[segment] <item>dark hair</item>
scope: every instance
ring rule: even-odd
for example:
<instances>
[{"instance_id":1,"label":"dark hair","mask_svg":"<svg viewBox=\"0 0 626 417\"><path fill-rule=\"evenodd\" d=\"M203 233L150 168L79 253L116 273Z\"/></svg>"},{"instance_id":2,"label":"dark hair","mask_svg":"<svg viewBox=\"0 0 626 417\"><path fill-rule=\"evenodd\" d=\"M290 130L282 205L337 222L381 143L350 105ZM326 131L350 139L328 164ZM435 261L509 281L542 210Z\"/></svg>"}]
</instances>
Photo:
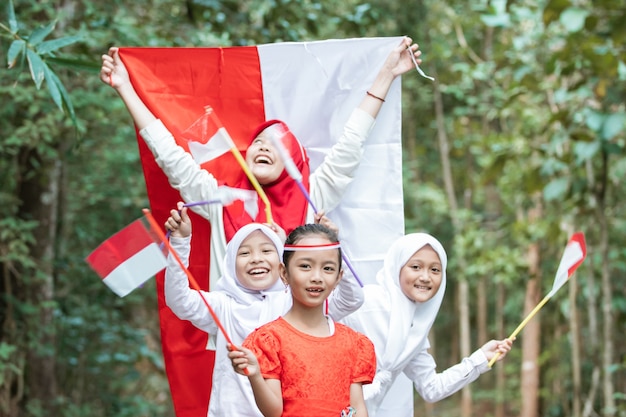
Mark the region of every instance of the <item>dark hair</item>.
<instances>
[{"instance_id":1,"label":"dark hair","mask_svg":"<svg viewBox=\"0 0 626 417\"><path fill-rule=\"evenodd\" d=\"M313 235L320 235L328 239L332 243L339 242L338 236L336 232L321 224L305 224L295 228L286 238L285 245L295 245L304 238ZM292 257L295 251L288 250L283 251L283 262L287 267L291 257ZM342 260L341 248L338 248L338 255L340 265Z\"/></svg>"}]
</instances>

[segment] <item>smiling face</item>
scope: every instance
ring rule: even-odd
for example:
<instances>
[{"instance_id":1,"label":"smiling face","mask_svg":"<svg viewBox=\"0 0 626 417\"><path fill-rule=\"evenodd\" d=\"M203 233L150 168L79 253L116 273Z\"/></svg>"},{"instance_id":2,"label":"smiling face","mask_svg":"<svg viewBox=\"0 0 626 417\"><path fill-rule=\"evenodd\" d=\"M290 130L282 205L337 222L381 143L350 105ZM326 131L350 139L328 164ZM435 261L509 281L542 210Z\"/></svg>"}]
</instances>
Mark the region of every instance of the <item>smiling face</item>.
<instances>
[{"instance_id":1,"label":"smiling face","mask_svg":"<svg viewBox=\"0 0 626 417\"><path fill-rule=\"evenodd\" d=\"M325 250L296 250L289 258L287 266L281 264L281 274L291 288L294 304L306 307L320 307L341 279L343 272L341 268L341 259L337 248ZM307 236L297 241L297 245L311 246L332 244L327 237L319 234Z\"/></svg>"},{"instance_id":2,"label":"smiling face","mask_svg":"<svg viewBox=\"0 0 626 417\"><path fill-rule=\"evenodd\" d=\"M260 230L256 230L242 241L236 255L235 270L237 279L241 285L250 290L265 290L273 286L279 276L279 269L280 261L278 252L272 240Z\"/></svg>"},{"instance_id":3,"label":"smiling face","mask_svg":"<svg viewBox=\"0 0 626 417\"><path fill-rule=\"evenodd\" d=\"M438 292L443 277L441 261L436 251L430 245L426 245L413 254L406 263L400 270L400 274L399 281L402 292L411 300L417 302L425 302L431 299Z\"/></svg>"},{"instance_id":4,"label":"smiling face","mask_svg":"<svg viewBox=\"0 0 626 417\"><path fill-rule=\"evenodd\" d=\"M283 161L267 135L266 131L262 131L251 143L246 152L246 163L257 180L261 185L265 185L273 183L279 178L285 167Z\"/></svg>"}]
</instances>

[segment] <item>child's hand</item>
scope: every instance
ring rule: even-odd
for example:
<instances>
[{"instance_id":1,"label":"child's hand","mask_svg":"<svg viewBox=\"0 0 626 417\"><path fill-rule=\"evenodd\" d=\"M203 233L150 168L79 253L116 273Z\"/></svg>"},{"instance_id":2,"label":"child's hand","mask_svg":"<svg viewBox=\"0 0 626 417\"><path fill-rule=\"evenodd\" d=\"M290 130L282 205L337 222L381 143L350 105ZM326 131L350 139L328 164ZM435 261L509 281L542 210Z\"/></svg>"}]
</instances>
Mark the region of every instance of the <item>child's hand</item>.
<instances>
[{"instance_id":1,"label":"child's hand","mask_svg":"<svg viewBox=\"0 0 626 417\"><path fill-rule=\"evenodd\" d=\"M100 77L101 81L117 89L130 82L129 75L125 66L119 55L118 48L116 47L111 47L107 54L102 55L102 64L100 72Z\"/></svg>"},{"instance_id":2,"label":"child's hand","mask_svg":"<svg viewBox=\"0 0 626 417\"><path fill-rule=\"evenodd\" d=\"M329 218L325 215L325 210L321 210L314 214L314 223L317 224L321 224L334 232L338 235L339 235L339 230L335 223Z\"/></svg>"},{"instance_id":3,"label":"child's hand","mask_svg":"<svg viewBox=\"0 0 626 417\"><path fill-rule=\"evenodd\" d=\"M264 225L268 227L274 231L279 237L283 243L285 242L286 238L286 233L282 227L281 227L276 223L264 223Z\"/></svg>"},{"instance_id":4,"label":"child's hand","mask_svg":"<svg viewBox=\"0 0 626 417\"><path fill-rule=\"evenodd\" d=\"M173 208L170 212L170 216L165 223L165 228L171 232L171 236L176 237L187 237L191 235L192 228L191 225L191 221L187 212L188 208L184 206L184 202L178 202L177 204L178 210Z\"/></svg>"},{"instance_id":5,"label":"child's hand","mask_svg":"<svg viewBox=\"0 0 626 417\"><path fill-rule=\"evenodd\" d=\"M413 43L411 37L404 37L399 45L395 48L392 51L386 59L384 66L394 77L405 73L413 69L415 65L411 56L412 53L418 64L421 64L421 59L419 59L421 52L418 45Z\"/></svg>"},{"instance_id":6,"label":"child's hand","mask_svg":"<svg viewBox=\"0 0 626 417\"><path fill-rule=\"evenodd\" d=\"M231 360L234 369L237 373L248 376L254 376L258 374L260 375L260 369L257 358L249 349L242 347L238 347L228 344L227 347L229 351L228 356Z\"/></svg>"},{"instance_id":7,"label":"child's hand","mask_svg":"<svg viewBox=\"0 0 626 417\"><path fill-rule=\"evenodd\" d=\"M502 360L507 354L511 350L514 339L508 339L501 340L491 340L481 347L481 349L484 353L488 361L492 361L491 360L498 352L500 356L499 356L496 361Z\"/></svg>"}]
</instances>

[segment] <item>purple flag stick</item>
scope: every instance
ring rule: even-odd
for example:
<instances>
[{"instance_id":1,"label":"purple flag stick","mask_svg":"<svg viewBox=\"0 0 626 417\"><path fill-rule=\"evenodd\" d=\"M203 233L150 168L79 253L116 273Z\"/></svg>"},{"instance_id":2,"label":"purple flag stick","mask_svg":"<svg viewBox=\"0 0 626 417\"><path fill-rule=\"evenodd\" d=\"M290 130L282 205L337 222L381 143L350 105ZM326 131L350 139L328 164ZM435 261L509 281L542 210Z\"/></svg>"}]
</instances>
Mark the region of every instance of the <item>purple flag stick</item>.
<instances>
[{"instance_id":1,"label":"purple flag stick","mask_svg":"<svg viewBox=\"0 0 626 417\"><path fill-rule=\"evenodd\" d=\"M304 186L302 182L302 175L278 138L282 134L278 129L277 125L272 125L267 130L271 130L269 136L274 146L278 151L289 175L293 178L306 199L315 213L319 212L318 211ZM363 287L363 284L349 260L344 250L342 253L342 258L360 286Z\"/></svg>"},{"instance_id":2,"label":"purple flag stick","mask_svg":"<svg viewBox=\"0 0 626 417\"><path fill-rule=\"evenodd\" d=\"M215 199L213 200L201 201L183 204L183 207L190 207L207 204L212 204L219 203L222 201L219 199ZM168 230L167 231L165 235L165 239L169 239L172 231ZM163 241L160 245L160 249L163 249L164 245ZM179 213L180 215L180 210Z\"/></svg>"}]
</instances>

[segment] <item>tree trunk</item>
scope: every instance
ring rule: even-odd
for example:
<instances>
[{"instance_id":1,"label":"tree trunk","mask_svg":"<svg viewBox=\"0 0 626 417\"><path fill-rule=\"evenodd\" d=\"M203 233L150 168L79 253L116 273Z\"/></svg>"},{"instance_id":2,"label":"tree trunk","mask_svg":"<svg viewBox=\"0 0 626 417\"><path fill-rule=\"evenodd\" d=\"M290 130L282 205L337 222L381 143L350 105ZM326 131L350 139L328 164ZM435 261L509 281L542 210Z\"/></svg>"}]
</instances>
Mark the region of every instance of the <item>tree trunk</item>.
<instances>
[{"instance_id":1,"label":"tree trunk","mask_svg":"<svg viewBox=\"0 0 626 417\"><path fill-rule=\"evenodd\" d=\"M581 357L579 320L576 306L576 302L578 291L576 277L574 276L569 279L568 287L569 291L570 316L569 319L570 332L572 351L572 408L571 417L581 417Z\"/></svg>"},{"instance_id":2,"label":"tree trunk","mask_svg":"<svg viewBox=\"0 0 626 417\"><path fill-rule=\"evenodd\" d=\"M53 265L55 241L57 226L59 185L61 162L57 160L44 161L39 156L29 152L23 159L26 163L23 177L27 179L22 184L20 195L22 204L19 213L22 218L36 220L39 226L34 231L35 240L30 249L31 256L37 263L35 272L28 279L24 294L18 294L19 298L25 300L37 309L30 321L27 336L29 345L34 347L28 349L25 373L27 400L29 404L38 404L49 415L54 415L54 402L56 395L55 356L54 291Z\"/></svg>"},{"instance_id":3,"label":"tree trunk","mask_svg":"<svg viewBox=\"0 0 626 417\"><path fill-rule=\"evenodd\" d=\"M521 406L520 417L537 417L539 409L539 384L540 376L538 362L540 347L540 318L538 314L525 326L522 341L521 399ZM524 318L536 307L540 299L541 282L540 263L540 248L538 243L529 244L527 255L529 274L530 278L527 283L524 304ZM540 196L534 196L535 206L528 212L528 223L532 224L541 218L542 212Z\"/></svg>"},{"instance_id":4,"label":"tree trunk","mask_svg":"<svg viewBox=\"0 0 626 417\"><path fill-rule=\"evenodd\" d=\"M440 154L442 166L442 173L449 205L450 214L452 221L455 235L460 235L462 232L462 225L458 215L458 204L455 192L453 179L449 155L449 143L444 123L444 115L443 100L437 79L437 75L435 70L434 92L433 95L435 107L438 141L440 149ZM462 273L458 281L458 297L459 319L460 345L460 355L463 357L470 355L470 342L469 295L469 287L467 282ZM461 417L469 417L472 415L472 403L470 386L465 386L462 391ZM465 270L466 261L463 257L459 257L458 262L460 270Z\"/></svg>"}]
</instances>

